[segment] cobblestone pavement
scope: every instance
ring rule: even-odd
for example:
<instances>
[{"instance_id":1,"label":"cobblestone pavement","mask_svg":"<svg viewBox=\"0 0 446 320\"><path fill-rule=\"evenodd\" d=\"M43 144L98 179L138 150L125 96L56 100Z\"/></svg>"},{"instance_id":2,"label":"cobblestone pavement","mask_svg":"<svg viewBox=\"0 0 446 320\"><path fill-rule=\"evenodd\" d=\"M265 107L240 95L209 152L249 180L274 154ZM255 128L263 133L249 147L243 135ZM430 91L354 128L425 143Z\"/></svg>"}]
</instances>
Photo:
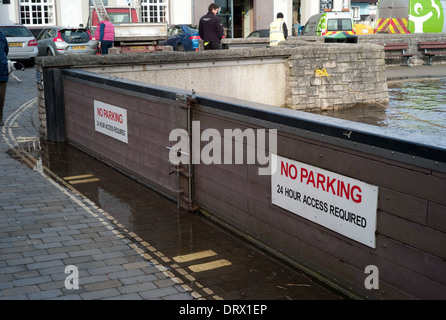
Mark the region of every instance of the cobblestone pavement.
<instances>
[{"instance_id":1,"label":"cobblestone pavement","mask_svg":"<svg viewBox=\"0 0 446 320\"><path fill-rule=\"evenodd\" d=\"M104 212L86 199L61 187L46 176L39 168L39 164L30 164L16 154L15 150L22 147L31 151L39 142L36 126L36 91L34 69L30 68L23 72L16 72L17 76L24 80L20 83L11 77L8 84L5 111L5 126L1 128L0 157L0 299L160 299L190 300L201 297L181 285L175 277L170 276L168 270L148 256L112 226L110 219ZM77 289L76 275L81 281Z\"/></svg>"}]
</instances>

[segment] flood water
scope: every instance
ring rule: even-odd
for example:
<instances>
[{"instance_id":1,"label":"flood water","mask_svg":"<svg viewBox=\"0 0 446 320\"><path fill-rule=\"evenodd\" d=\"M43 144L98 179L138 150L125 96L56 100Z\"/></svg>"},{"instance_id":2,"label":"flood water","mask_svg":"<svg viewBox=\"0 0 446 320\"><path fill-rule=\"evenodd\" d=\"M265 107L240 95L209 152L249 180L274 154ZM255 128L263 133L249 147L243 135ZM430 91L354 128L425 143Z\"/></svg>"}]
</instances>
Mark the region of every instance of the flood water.
<instances>
[{"instance_id":1,"label":"flood water","mask_svg":"<svg viewBox=\"0 0 446 320\"><path fill-rule=\"evenodd\" d=\"M324 115L368 124L376 126L394 129L417 134L419 135L446 138L446 79L427 79L429 80L409 81L389 84L389 99L390 101L388 106L372 106L370 105L343 110L335 110L322 113Z\"/></svg>"}]
</instances>

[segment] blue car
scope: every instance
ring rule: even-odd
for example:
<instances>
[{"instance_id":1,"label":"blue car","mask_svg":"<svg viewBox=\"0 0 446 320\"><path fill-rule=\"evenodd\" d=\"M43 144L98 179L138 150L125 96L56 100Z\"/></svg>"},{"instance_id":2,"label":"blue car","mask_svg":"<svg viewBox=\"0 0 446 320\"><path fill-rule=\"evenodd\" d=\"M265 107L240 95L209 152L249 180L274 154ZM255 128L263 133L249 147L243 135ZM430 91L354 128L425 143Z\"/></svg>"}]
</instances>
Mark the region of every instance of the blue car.
<instances>
[{"instance_id":1,"label":"blue car","mask_svg":"<svg viewBox=\"0 0 446 320\"><path fill-rule=\"evenodd\" d=\"M160 43L163 45L167 45L172 46L174 51L197 51L199 47L199 42L201 39L198 32L198 26L194 25L173 25L168 27L168 39Z\"/></svg>"}]
</instances>

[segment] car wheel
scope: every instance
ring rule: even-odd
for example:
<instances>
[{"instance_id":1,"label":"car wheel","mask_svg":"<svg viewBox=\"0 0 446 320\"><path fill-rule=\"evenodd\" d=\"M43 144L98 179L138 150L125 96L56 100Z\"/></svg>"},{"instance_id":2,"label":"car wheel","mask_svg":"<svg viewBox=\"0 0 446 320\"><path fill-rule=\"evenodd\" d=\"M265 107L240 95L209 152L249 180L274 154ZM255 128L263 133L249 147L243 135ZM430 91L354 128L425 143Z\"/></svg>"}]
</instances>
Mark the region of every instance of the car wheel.
<instances>
[{"instance_id":1,"label":"car wheel","mask_svg":"<svg viewBox=\"0 0 446 320\"><path fill-rule=\"evenodd\" d=\"M52 51L49 47L47 50L47 56L54 56L53 52Z\"/></svg>"},{"instance_id":2,"label":"car wheel","mask_svg":"<svg viewBox=\"0 0 446 320\"><path fill-rule=\"evenodd\" d=\"M177 51L186 51L184 46L182 44L178 44L177 47Z\"/></svg>"}]
</instances>

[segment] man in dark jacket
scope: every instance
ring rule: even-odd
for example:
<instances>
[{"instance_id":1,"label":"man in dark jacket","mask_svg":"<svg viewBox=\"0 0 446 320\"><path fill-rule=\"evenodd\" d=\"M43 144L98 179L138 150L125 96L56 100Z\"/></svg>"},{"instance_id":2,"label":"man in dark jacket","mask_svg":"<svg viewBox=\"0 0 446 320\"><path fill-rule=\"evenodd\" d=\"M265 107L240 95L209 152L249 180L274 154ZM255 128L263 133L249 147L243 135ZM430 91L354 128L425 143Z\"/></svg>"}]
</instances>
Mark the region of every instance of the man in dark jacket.
<instances>
[{"instance_id":1,"label":"man in dark jacket","mask_svg":"<svg viewBox=\"0 0 446 320\"><path fill-rule=\"evenodd\" d=\"M205 50L209 50L222 49L221 40L224 35L223 27L219 18L216 16L220 9L219 6L212 2L208 9L208 13L200 19L199 24L199 34L201 38L204 42L204 46Z\"/></svg>"},{"instance_id":2,"label":"man in dark jacket","mask_svg":"<svg viewBox=\"0 0 446 320\"><path fill-rule=\"evenodd\" d=\"M0 30L0 126L4 126L3 117L3 112L6 93L6 89L7 83L9 79L9 73L8 60L7 56L9 52L9 48L7 40L4 34Z\"/></svg>"}]
</instances>

